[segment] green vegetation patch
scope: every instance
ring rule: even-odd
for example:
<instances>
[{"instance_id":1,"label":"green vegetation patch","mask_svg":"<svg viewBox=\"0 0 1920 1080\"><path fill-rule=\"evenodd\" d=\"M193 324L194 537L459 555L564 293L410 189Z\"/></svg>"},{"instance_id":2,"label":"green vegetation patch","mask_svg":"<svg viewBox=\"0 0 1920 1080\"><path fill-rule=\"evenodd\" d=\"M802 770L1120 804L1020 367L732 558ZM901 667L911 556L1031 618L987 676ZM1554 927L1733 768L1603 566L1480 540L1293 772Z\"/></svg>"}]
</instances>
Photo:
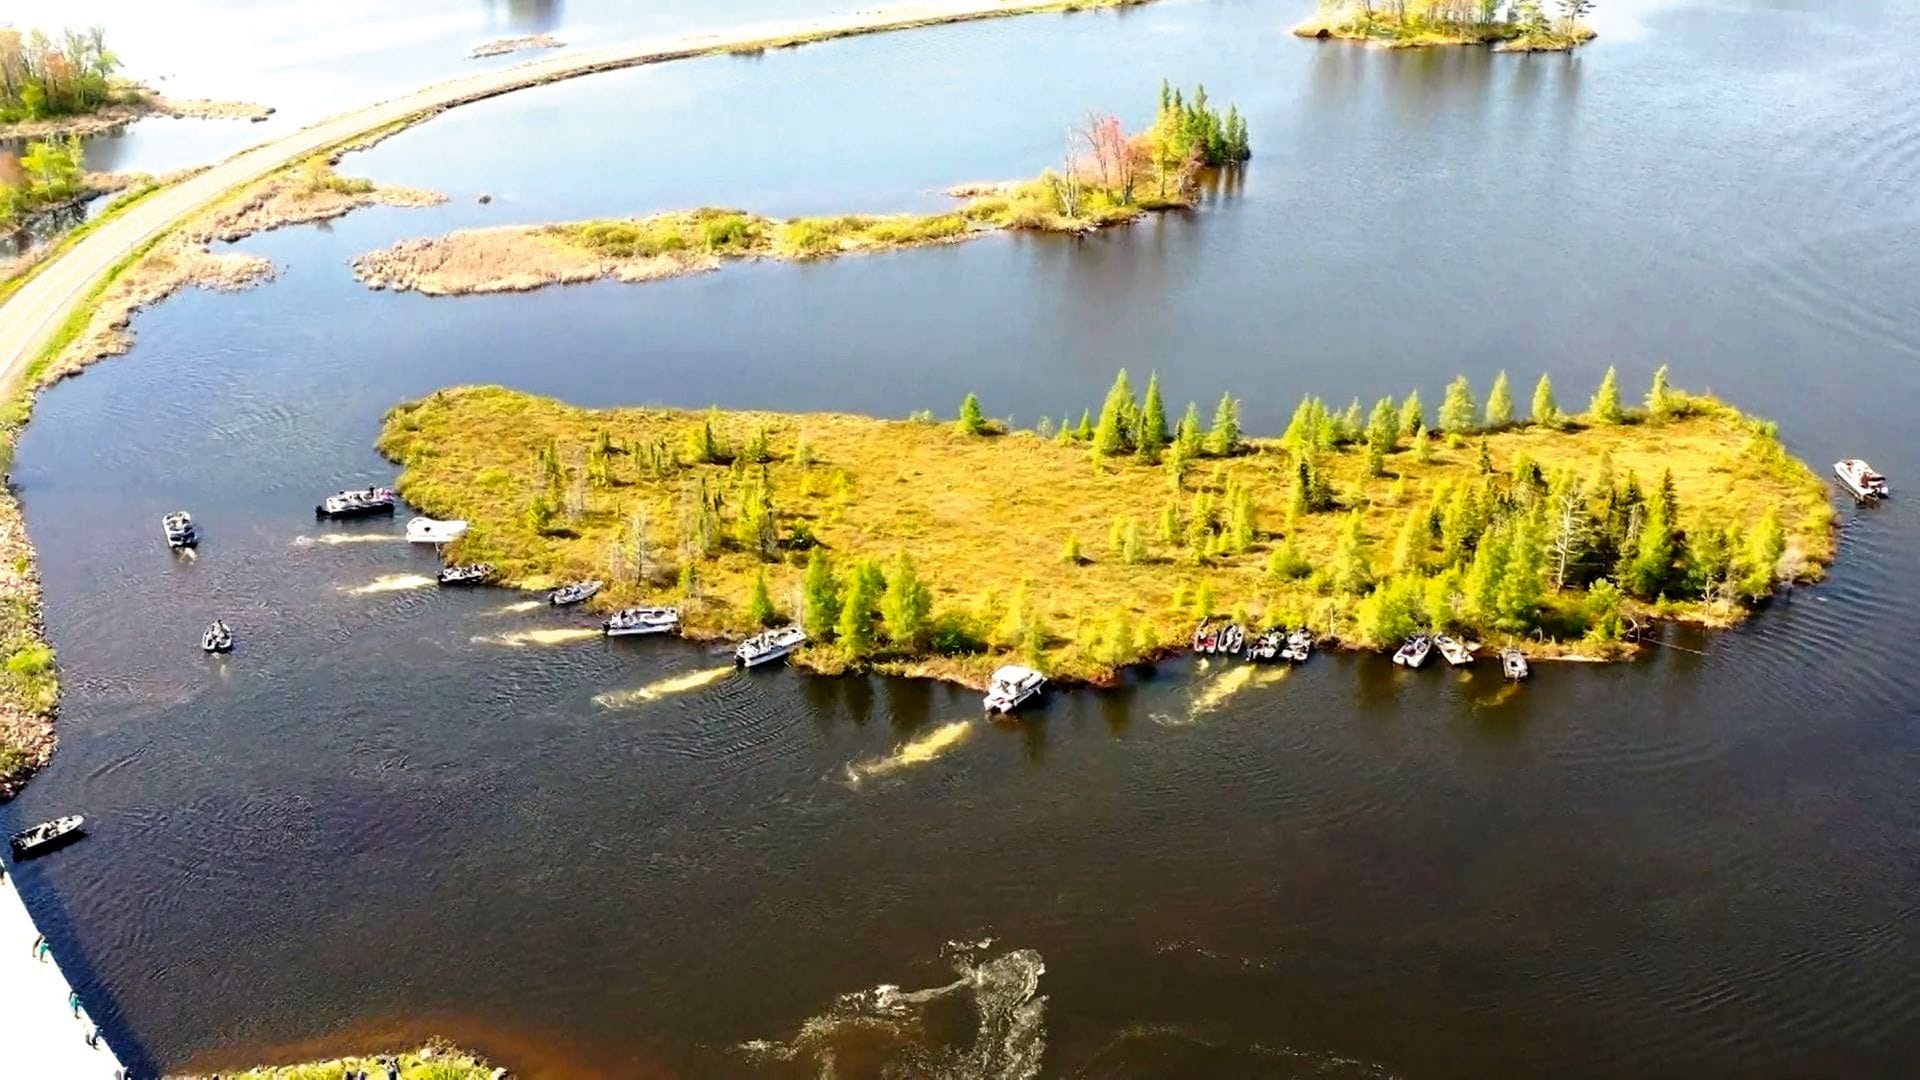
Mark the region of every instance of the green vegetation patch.
<instances>
[{"instance_id":1,"label":"green vegetation patch","mask_svg":"<svg viewBox=\"0 0 1920 1080\"><path fill-rule=\"evenodd\" d=\"M1446 629L1489 640L1553 640L1561 650L1608 654L1632 618L1649 615L1727 624L1788 580L1813 578L1832 556L1831 508L1823 483L1781 448L1772 429L1716 401L1659 387L1646 409L1627 409L1602 393L1586 416L1562 414L1545 386L1535 423L1516 420L1502 380L1483 409L1457 381L1435 425L1415 399L1335 410L1309 398L1281 438L1247 439L1238 428L1239 401L1227 395L1204 425L1196 407L1169 424L1155 379L1139 400L1123 376L1099 411L1006 434L971 400L956 421L638 408L591 411L495 387L454 388L389 413L378 447L403 466L399 490L426 513L473 522L450 558L494 563L509 583L536 586L595 576L610 583L600 603L679 602L692 634L743 634L772 618L802 621L815 641L802 660L827 671L854 665L975 679L1014 654L1063 676L1097 681L1186 637L1195 619L1213 614L1314 629L1355 647L1384 647L1415 628Z\"/></svg>"}]
</instances>

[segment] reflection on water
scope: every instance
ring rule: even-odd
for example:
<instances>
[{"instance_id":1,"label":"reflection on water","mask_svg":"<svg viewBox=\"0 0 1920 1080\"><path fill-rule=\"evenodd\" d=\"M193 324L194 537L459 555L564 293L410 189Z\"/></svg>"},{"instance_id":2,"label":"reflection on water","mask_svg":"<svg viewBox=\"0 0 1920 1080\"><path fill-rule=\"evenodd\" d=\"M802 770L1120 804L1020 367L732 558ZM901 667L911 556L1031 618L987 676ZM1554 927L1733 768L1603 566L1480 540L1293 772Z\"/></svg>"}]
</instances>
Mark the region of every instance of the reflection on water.
<instances>
[{"instance_id":1,"label":"reflection on water","mask_svg":"<svg viewBox=\"0 0 1920 1080\"><path fill-rule=\"evenodd\" d=\"M352 171L497 199L363 214L248 241L286 268L270 287L234 297L187 293L139 316L135 351L43 393L13 466L46 580L48 630L63 662L62 746L49 771L0 812L0 829L81 810L98 826L87 842L15 873L97 1017L155 1073L415 1041L445 1031L542 1076L817 1074L818 1057L743 1054L743 1041L794 1037L852 987L934 987L904 1037L829 1039L839 1058L1019 1070L1034 1045L1046 1075L1547 1075L1899 1073L1920 1014L1907 953L1920 807L1911 797L1920 514L1910 501L1843 511L1842 560L1831 582L1778 601L1748 627L1622 666L1541 664L1516 688L1486 659L1469 675L1329 653L1294 671L1173 659L1109 692L1063 690L1010 726L977 721L977 694L942 684L768 670L730 679L712 647L679 641L586 643L587 623L493 591L430 589L434 553L390 542L290 545L319 493L393 478L370 444L392 403L453 382L496 382L585 402L944 413L969 390L1022 419L1095 405L1117 366L1158 371L1172 402L1242 396L1249 430L1278 431L1303 391L1342 401L1547 370L1576 401L1610 363L1641 387L1657 361L1780 422L1794 449L1816 463L1860 453L1894 476L1920 475L1906 404L1920 395L1916 310L1920 95L1898 50L1920 13L1863 7L1806 34L1801 10L1674 5L1650 15L1647 42L1549 58L1322 48L1285 35L1292 13L1269 5L1182 3L1132 13L979 26L601 76L461 108L355 159ZM754 265L703 278L444 301L368 293L348 277L352 254L447 228L724 202L773 213L933 207L955 179L1031 174L1089 106L1147 120L1159 74L1241 105L1258 157L1195 211L1084 239L1016 237L818 265ZM1030 949L1046 976L986 1023L939 944L958 935L1007 943L964 958L969 970ZM467 2L391 12L449 51L508 17ZM336 6L315 49L421 76ZM150 524L185 505L209 536L196 562L168 555ZM215 614L245 629L242 659L206 664L194 639ZM497 648L513 631L571 634L578 646ZM1044 1039L982 1038L1017 1030L1044 996ZM850 796L836 781L863 766L894 770ZM1812 370L1869 394L1807 393Z\"/></svg>"}]
</instances>

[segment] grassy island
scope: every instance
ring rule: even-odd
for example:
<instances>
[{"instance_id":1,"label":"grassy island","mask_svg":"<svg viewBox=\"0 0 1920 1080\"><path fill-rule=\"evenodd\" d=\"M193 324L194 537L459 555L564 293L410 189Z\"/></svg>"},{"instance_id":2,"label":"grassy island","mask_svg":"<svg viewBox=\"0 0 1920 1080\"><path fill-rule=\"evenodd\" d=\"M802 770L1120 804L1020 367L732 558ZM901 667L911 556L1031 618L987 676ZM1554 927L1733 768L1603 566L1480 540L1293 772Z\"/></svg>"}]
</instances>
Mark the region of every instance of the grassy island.
<instances>
[{"instance_id":1,"label":"grassy island","mask_svg":"<svg viewBox=\"0 0 1920 1080\"><path fill-rule=\"evenodd\" d=\"M1014 654L1065 678L1098 682L1183 642L1200 616L1311 627L1329 642L1371 650L1431 626L1486 641L1526 640L1535 654L1623 655L1636 616L1729 624L1787 582L1817 578L1833 552L1831 501L1821 480L1783 450L1772 427L1715 400L1671 390L1662 369L1644 411L1623 407L1611 372L1584 416L1562 414L1545 378L1536 392L1533 422L1516 422L1504 375L1480 408L1464 378L1453 383L1432 427L1417 397L1340 410L1306 399L1280 438L1245 439L1230 395L1204 428L1196 407L1169 426L1155 378L1140 401L1123 372L1101 409L1025 431L1002 431L969 395L956 421L634 408L593 411L496 387L451 388L392 410L378 447L403 467L398 489L426 513L473 523L449 558L494 563L504 584L535 588L592 576L610 582L599 603L678 602L693 636L741 635L764 623L801 620L815 641L798 660L824 672L860 667L973 682Z\"/></svg>"},{"instance_id":2,"label":"grassy island","mask_svg":"<svg viewBox=\"0 0 1920 1080\"><path fill-rule=\"evenodd\" d=\"M263 120L274 110L251 104L165 98L145 86L118 77L120 58L106 46L103 27L63 31L57 41L39 29L26 32L0 25L0 139L96 134L118 128L146 115Z\"/></svg>"},{"instance_id":3,"label":"grassy island","mask_svg":"<svg viewBox=\"0 0 1920 1080\"><path fill-rule=\"evenodd\" d=\"M1316 13L1292 31L1299 37L1348 40L1396 48L1466 45L1490 46L1497 51L1570 51L1593 39L1596 34L1580 20L1593 8L1592 0L1551 0L1558 17L1548 16L1548 0L1322 0Z\"/></svg>"},{"instance_id":4,"label":"grassy island","mask_svg":"<svg viewBox=\"0 0 1920 1080\"><path fill-rule=\"evenodd\" d=\"M239 1072L215 1074L228 1080L336 1080L345 1075L355 1075L363 1071L369 1077L384 1079L387 1075L386 1063L390 1061L395 1065L402 1080L501 1080L509 1074L474 1055L437 1041L416 1051L398 1054L353 1056L294 1065L260 1066ZM175 1080L210 1080L205 1077L182 1077Z\"/></svg>"},{"instance_id":5,"label":"grassy island","mask_svg":"<svg viewBox=\"0 0 1920 1080\"><path fill-rule=\"evenodd\" d=\"M636 282L711 270L729 260L765 258L803 260L956 241L1006 229L1082 233L1129 221L1147 212L1193 206L1199 169L1245 161L1250 155L1246 126L1236 108L1220 113L1208 103L1203 86L1188 96L1163 84L1158 117L1147 131L1129 136L1116 118L1095 116L1072 134L1073 150L1061 168L1029 181L959 186L948 193L967 201L955 211L932 214L848 215L776 219L727 208L704 208L632 218L456 231L440 238L408 240L355 258L355 276L372 287L445 295L516 291L604 279Z\"/></svg>"}]
</instances>

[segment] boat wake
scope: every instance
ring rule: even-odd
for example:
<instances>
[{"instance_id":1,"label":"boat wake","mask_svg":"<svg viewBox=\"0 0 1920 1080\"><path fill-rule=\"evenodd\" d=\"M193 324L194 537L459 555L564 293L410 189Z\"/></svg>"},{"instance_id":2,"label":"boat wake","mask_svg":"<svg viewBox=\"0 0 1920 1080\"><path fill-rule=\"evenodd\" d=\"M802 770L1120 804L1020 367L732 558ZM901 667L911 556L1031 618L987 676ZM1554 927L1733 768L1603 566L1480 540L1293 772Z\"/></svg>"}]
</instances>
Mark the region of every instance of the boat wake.
<instances>
[{"instance_id":1,"label":"boat wake","mask_svg":"<svg viewBox=\"0 0 1920 1080\"><path fill-rule=\"evenodd\" d=\"M518 648L530 646L549 647L580 642L601 637L602 633L597 629L576 627L572 628L552 628L474 636L471 641L477 644L492 644Z\"/></svg>"},{"instance_id":2,"label":"boat wake","mask_svg":"<svg viewBox=\"0 0 1920 1080\"><path fill-rule=\"evenodd\" d=\"M295 537L292 542L293 547L309 547L317 545L335 546L349 544L391 542L400 542L405 538L395 534L361 533L346 533L342 534L326 534L316 537L301 535Z\"/></svg>"},{"instance_id":3,"label":"boat wake","mask_svg":"<svg viewBox=\"0 0 1920 1080\"><path fill-rule=\"evenodd\" d=\"M904 743L887 755L851 763L846 768L847 783L856 786L865 779L883 776L934 761L967 737L973 731L973 725L966 720L949 723Z\"/></svg>"},{"instance_id":4,"label":"boat wake","mask_svg":"<svg viewBox=\"0 0 1920 1080\"><path fill-rule=\"evenodd\" d=\"M627 708L660 700L707 686L724 678L736 670L731 666L723 666L670 677L633 690L611 691L595 695L592 700L595 705L611 709Z\"/></svg>"},{"instance_id":5,"label":"boat wake","mask_svg":"<svg viewBox=\"0 0 1920 1080\"><path fill-rule=\"evenodd\" d=\"M382 576L367 584L353 587L343 587L343 591L356 595L364 595L420 589L434 585L434 578L416 574L391 574Z\"/></svg>"},{"instance_id":6,"label":"boat wake","mask_svg":"<svg viewBox=\"0 0 1920 1080\"><path fill-rule=\"evenodd\" d=\"M989 1078L1023 1080L1039 1075L1045 1043L1044 1017L1046 998L1037 992L1045 966L1038 951L1019 949L982 961L977 957L992 945L990 940L971 944L949 943L944 951L958 977L944 985L909 991L889 983L839 997L828 1010L807 1020L791 1040L754 1040L739 1047L751 1061L797 1063L814 1075L902 1075L947 1078ZM971 1042L936 1045L927 1032L952 1027L951 1016L963 1033L968 1018L974 1033ZM953 1011L971 1004L971 1017L955 1016Z\"/></svg>"},{"instance_id":7,"label":"boat wake","mask_svg":"<svg viewBox=\"0 0 1920 1080\"><path fill-rule=\"evenodd\" d=\"M497 616L503 615L523 613L549 606L543 601L535 599L506 604L487 613Z\"/></svg>"}]
</instances>

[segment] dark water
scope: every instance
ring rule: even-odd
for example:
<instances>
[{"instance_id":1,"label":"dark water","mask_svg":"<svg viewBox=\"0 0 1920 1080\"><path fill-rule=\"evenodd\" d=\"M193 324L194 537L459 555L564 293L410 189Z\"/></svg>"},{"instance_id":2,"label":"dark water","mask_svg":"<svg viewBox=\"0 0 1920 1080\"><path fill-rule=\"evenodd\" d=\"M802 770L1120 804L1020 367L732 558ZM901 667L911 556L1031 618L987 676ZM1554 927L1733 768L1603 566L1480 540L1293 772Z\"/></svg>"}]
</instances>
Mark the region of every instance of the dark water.
<instances>
[{"instance_id":1,"label":"dark water","mask_svg":"<svg viewBox=\"0 0 1920 1080\"><path fill-rule=\"evenodd\" d=\"M253 241L284 273L254 294L180 297L139 318L136 350L46 394L16 462L66 678L61 752L0 825L84 810L97 825L89 841L21 871L21 885L114 1037L156 1068L213 1067L451 1035L536 1076L814 1075L829 1050L844 1074L1055 1075L1898 1075L1920 1049L1914 925L1920 894L1920 744L1905 644L1920 634L1913 500L1843 514L1841 560L1827 584L1791 595L1735 634L1682 638L1633 666L1543 666L1529 686L1331 655L1264 685L1181 663L1111 694L1066 693L1014 728L982 723L972 696L929 684L758 672L611 708L604 697L715 669L719 656L674 642L501 643L504 634L585 627L499 592L350 591L433 567L400 542L302 543L300 537L392 534L397 523L316 529L307 510L321 491L392 476L369 446L388 404L454 381L496 381L584 402L948 412L967 389L1022 420L1095 402L1117 366L1159 369L1176 400L1244 394L1249 427L1275 431L1305 390L1342 400L1548 370L1574 403L1612 362L1637 386L1656 363L1780 422L1790 446L1816 464L1862 453L1900 483L1920 473L1908 416L1919 389L1920 93L1897 46L1920 30L1912 5L1833 13L1770 4L1652 7L1576 58L1380 53L1292 41L1287 5L1190 3L1106 16L976 26L598 77L464 108L351 161L351 169L456 195L439 210L373 212ZM1036 171L1090 105L1142 120L1162 73L1248 111L1258 158L1197 211L1082 242L1012 238L820 265L738 267L695 279L447 301L362 292L344 268L353 252L455 226L728 202L767 212L936 206L946 183ZM155 520L176 505L193 509L208 539L191 563L161 548ZM193 639L216 613L241 633L234 656L208 662Z\"/></svg>"}]
</instances>

